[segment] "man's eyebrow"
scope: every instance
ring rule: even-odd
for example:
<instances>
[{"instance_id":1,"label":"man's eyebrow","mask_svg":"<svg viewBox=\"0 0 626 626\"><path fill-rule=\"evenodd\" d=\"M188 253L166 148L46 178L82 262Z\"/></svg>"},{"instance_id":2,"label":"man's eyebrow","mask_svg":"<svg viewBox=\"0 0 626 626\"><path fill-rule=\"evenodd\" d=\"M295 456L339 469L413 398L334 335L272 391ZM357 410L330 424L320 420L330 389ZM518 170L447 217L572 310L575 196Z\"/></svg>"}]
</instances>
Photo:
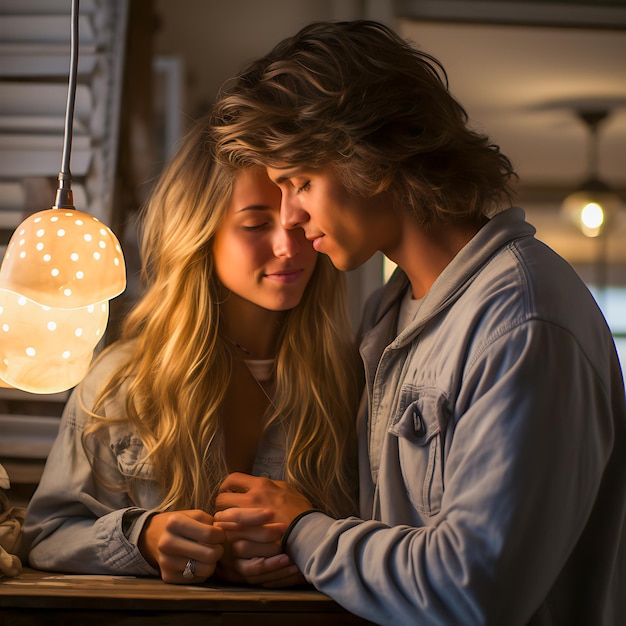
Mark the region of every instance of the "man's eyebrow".
<instances>
[{"instance_id":1,"label":"man's eyebrow","mask_svg":"<svg viewBox=\"0 0 626 626\"><path fill-rule=\"evenodd\" d=\"M287 170L275 179L272 179L274 184L278 185L284 182L290 178L294 176L300 175L304 170L304 168L299 167L297 168L292 168Z\"/></svg>"}]
</instances>

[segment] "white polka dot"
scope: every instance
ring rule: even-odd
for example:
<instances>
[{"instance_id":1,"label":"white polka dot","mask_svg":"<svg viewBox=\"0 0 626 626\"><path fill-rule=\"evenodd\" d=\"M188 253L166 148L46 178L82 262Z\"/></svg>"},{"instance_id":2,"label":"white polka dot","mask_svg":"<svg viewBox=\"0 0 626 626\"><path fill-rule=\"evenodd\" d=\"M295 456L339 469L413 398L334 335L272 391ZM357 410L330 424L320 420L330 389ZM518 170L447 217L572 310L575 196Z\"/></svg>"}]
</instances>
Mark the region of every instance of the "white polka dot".
<instances>
[{"instance_id":1,"label":"white polka dot","mask_svg":"<svg viewBox=\"0 0 626 626\"><path fill-rule=\"evenodd\" d=\"M90 313L93 313L95 309L94 305L90 305L87 307L87 311Z\"/></svg>"},{"instance_id":2,"label":"white polka dot","mask_svg":"<svg viewBox=\"0 0 626 626\"><path fill-rule=\"evenodd\" d=\"M106 236L107 235L107 231L103 228L102 227L99 231L102 236Z\"/></svg>"},{"instance_id":3,"label":"white polka dot","mask_svg":"<svg viewBox=\"0 0 626 626\"><path fill-rule=\"evenodd\" d=\"M100 260L101 256L101 254L97 251L93 253L93 258L96 260Z\"/></svg>"},{"instance_id":4,"label":"white polka dot","mask_svg":"<svg viewBox=\"0 0 626 626\"><path fill-rule=\"evenodd\" d=\"M39 252L40 251L44 249L44 244L41 242L40 242L36 244L36 248Z\"/></svg>"},{"instance_id":5,"label":"white polka dot","mask_svg":"<svg viewBox=\"0 0 626 626\"><path fill-rule=\"evenodd\" d=\"M66 288L63 293L64 293L65 296L71 296L72 294L72 290L70 288Z\"/></svg>"},{"instance_id":6,"label":"white polka dot","mask_svg":"<svg viewBox=\"0 0 626 626\"><path fill-rule=\"evenodd\" d=\"M47 322L47 326L48 330L53 331L57 329L57 325L56 322L52 321Z\"/></svg>"},{"instance_id":7,"label":"white polka dot","mask_svg":"<svg viewBox=\"0 0 626 626\"><path fill-rule=\"evenodd\" d=\"M25 244L25 239L21 239L19 242L19 245L22 246Z\"/></svg>"},{"instance_id":8,"label":"white polka dot","mask_svg":"<svg viewBox=\"0 0 626 626\"><path fill-rule=\"evenodd\" d=\"M82 226L84 222L80 219L76 219L78 220L75 220L75 224L81 226Z\"/></svg>"},{"instance_id":9,"label":"white polka dot","mask_svg":"<svg viewBox=\"0 0 626 626\"><path fill-rule=\"evenodd\" d=\"M27 347L25 351L28 356L33 357L36 355L36 352L35 348L31 347Z\"/></svg>"},{"instance_id":10,"label":"white polka dot","mask_svg":"<svg viewBox=\"0 0 626 626\"><path fill-rule=\"evenodd\" d=\"M21 306L25 306L27 303L27 298L23 296L20 296L18 299L18 304Z\"/></svg>"},{"instance_id":11,"label":"white polka dot","mask_svg":"<svg viewBox=\"0 0 626 626\"><path fill-rule=\"evenodd\" d=\"M25 229L21 229L18 234L20 235L18 236L20 236L24 235L25 231Z\"/></svg>"},{"instance_id":12,"label":"white polka dot","mask_svg":"<svg viewBox=\"0 0 626 626\"><path fill-rule=\"evenodd\" d=\"M45 230L43 229L38 229L36 232L36 236L39 237L43 237L45 234Z\"/></svg>"},{"instance_id":13,"label":"white polka dot","mask_svg":"<svg viewBox=\"0 0 626 626\"><path fill-rule=\"evenodd\" d=\"M78 261L79 257L79 255L75 252L71 254L70 257L72 261Z\"/></svg>"},{"instance_id":14,"label":"white polka dot","mask_svg":"<svg viewBox=\"0 0 626 626\"><path fill-rule=\"evenodd\" d=\"M102 249L106 248L106 242L104 241L100 241L99 243L99 247Z\"/></svg>"},{"instance_id":15,"label":"white polka dot","mask_svg":"<svg viewBox=\"0 0 626 626\"><path fill-rule=\"evenodd\" d=\"M4 324L2 325L2 329L4 332L8 332L10 328L8 324Z\"/></svg>"},{"instance_id":16,"label":"white polka dot","mask_svg":"<svg viewBox=\"0 0 626 626\"><path fill-rule=\"evenodd\" d=\"M51 275L55 277L59 275L60 273L59 269L57 268L53 268L51 271Z\"/></svg>"},{"instance_id":17,"label":"white polka dot","mask_svg":"<svg viewBox=\"0 0 626 626\"><path fill-rule=\"evenodd\" d=\"M51 260L51 256L50 254L46 254L42 257L45 262L49 262Z\"/></svg>"},{"instance_id":18,"label":"white polka dot","mask_svg":"<svg viewBox=\"0 0 626 626\"><path fill-rule=\"evenodd\" d=\"M77 271L75 275L77 279L83 279L84 277L84 272L82 271Z\"/></svg>"},{"instance_id":19,"label":"white polka dot","mask_svg":"<svg viewBox=\"0 0 626 626\"><path fill-rule=\"evenodd\" d=\"M34 220L35 223L39 223L42 219L41 217L36 217Z\"/></svg>"},{"instance_id":20,"label":"white polka dot","mask_svg":"<svg viewBox=\"0 0 626 626\"><path fill-rule=\"evenodd\" d=\"M116 257L113 262L115 266L119 266L120 265L120 261L119 258Z\"/></svg>"},{"instance_id":21,"label":"white polka dot","mask_svg":"<svg viewBox=\"0 0 626 626\"><path fill-rule=\"evenodd\" d=\"M58 216L54 216L50 218L50 220L51 222L55 222L59 220Z\"/></svg>"},{"instance_id":22,"label":"white polka dot","mask_svg":"<svg viewBox=\"0 0 626 626\"><path fill-rule=\"evenodd\" d=\"M84 235L84 237L85 241L89 242L92 241L93 238L91 234L88 233Z\"/></svg>"},{"instance_id":23,"label":"white polka dot","mask_svg":"<svg viewBox=\"0 0 626 626\"><path fill-rule=\"evenodd\" d=\"M3 312L3 308L4 307L0 306L0 316Z\"/></svg>"},{"instance_id":24,"label":"white polka dot","mask_svg":"<svg viewBox=\"0 0 626 626\"><path fill-rule=\"evenodd\" d=\"M82 336L83 332L83 329L81 328L77 328L74 333L76 337L78 337Z\"/></svg>"},{"instance_id":25,"label":"white polka dot","mask_svg":"<svg viewBox=\"0 0 626 626\"><path fill-rule=\"evenodd\" d=\"M64 351L62 354L62 358L64 359L68 359L71 355L70 351Z\"/></svg>"},{"instance_id":26,"label":"white polka dot","mask_svg":"<svg viewBox=\"0 0 626 626\"><path fill-rule=\"evenodd\" d=\"M26 257L26 253L27 252L24 251L20 252L19 257L20 258L22 259Z\"/></svg>"},{"instance_id":27,"label":"white polka dot","mask_svg":"<svg viewBox=\"0 0 626 626\"><path fill-rule=\"evenodd\" d=\"M57 232L57 236L62 237L66 234L66 231L63 229L59 229Z\"/></svg>"}]
</instances>

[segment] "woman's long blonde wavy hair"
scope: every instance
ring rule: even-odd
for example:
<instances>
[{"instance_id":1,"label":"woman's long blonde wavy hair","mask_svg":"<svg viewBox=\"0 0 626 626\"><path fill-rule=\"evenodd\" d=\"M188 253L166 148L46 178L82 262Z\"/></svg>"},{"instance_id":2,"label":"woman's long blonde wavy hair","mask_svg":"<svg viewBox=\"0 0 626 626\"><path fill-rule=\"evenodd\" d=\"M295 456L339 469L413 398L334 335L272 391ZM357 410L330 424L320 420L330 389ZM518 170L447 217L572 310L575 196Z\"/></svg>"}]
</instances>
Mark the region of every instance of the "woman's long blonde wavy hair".
<instances>
[{"instance_id":1,"label":"woman's long blonde wavy hair","mask_svg":"<svg viewBox=\"0 0 626 626\"><path fill-rule=\"evenodd\" d=\"M95 430L126 419L144 443L148 455L138 463L152 467L151 475L163 493L160 510L200 508L211 512L218 487L227 474L219 410L232 374L231 351L220 335L220 303L212 253L212 241L229 206L237 170L216 161L208 116L189 133L156 185L142 213L143 231L141 246L144 295L125 320L120 341L132 347L132 356L115 371L94 404ZM351 514L355 508L355 440L354 427L359 382L351 328L348 320L344 278L322 254L299 306L288 313L275 363L276 395L267 415L267 423L279 421L287 433L286 479L298 488L317 506L336 516ZM117 396L125 398L125 415L103 417L106 400ZM133 481L140 480L137 474L128 478L127 488L132 499Z\"/></svg>"}]
</instances>

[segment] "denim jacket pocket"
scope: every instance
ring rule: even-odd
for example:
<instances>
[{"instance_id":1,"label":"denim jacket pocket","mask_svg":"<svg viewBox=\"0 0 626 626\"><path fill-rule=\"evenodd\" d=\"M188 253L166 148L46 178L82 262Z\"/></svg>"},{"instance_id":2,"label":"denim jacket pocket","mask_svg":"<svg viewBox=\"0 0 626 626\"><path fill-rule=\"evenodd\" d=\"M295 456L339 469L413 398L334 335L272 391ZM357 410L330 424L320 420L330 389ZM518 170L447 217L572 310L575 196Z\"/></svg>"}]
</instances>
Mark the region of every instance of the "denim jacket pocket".
<instances>
[{"instance_id":1,"label":"denim jacket pocket","mask_svg":"<svg viewBox=\"0 0 626 626\"><path fill-rule=\"evenodd\" d=\"M146 453L146 451L142 441L137 436L128 436L128 438L122 439L111 445L112 450L116 456L119 470L125 477L135 477L145 479L151 479L153 476L153 465L142 460Z\"/></svg>"},{"instance_id":2,"label":"denim jacket pocket","mask_svg":"<svg viewBox=\"0 0 626 626\"><path fill-rule=\"evenodd\" d=\"M402 389L397 416L389 429L389 434L398 437L399 461L406 491L412 504L421 515L433 516L440 512L443 490L442 441L441 424L445 423L445 396L437 389L407 386Z\"/></svg>"},{"instance_id":3,"label":"denim jacket pocket","mask_svg":"<svg viewBox=\"0 0 626 626\"><path fill-rule=\"evenodd\" d=\"M132 478L149 479L153 478L154 473L152 464L143 460L146 454L145 446L139 436L134 432L130 431L123 426L114 426L110 428L110 434L109 445L111 452L116 460L117 468L121 475L127 478Z\"/></svg>"}]
</instances>

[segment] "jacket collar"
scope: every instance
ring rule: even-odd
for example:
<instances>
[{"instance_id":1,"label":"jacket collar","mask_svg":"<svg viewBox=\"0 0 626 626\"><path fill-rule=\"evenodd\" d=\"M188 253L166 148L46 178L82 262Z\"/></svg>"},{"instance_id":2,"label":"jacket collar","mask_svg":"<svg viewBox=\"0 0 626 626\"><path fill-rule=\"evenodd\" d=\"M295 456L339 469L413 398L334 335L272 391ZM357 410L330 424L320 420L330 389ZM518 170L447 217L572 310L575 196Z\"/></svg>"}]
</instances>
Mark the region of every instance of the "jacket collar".
<instances>
[{"instance_id":1,"label":"jacket collar","mask_svg":"<svg viewBox=\"0 0 626 626\"><path fill-rule=\"evenodd\" d=\"M518 207L511 207L497 214L486 223L477 233L459 252L436 280L424 298L416 318L393 342L393 347L398 347L411 339L419 328L445 308L467 287L471 279L497 252L510 243L521 238L534 236L536 229L526 221L524 211ZM397 268L388 282L377 312L376 321L377 325L389 311L391 307L396 306L409 284L408 278L402 269Z\"/></svg>"}]
</instances>

